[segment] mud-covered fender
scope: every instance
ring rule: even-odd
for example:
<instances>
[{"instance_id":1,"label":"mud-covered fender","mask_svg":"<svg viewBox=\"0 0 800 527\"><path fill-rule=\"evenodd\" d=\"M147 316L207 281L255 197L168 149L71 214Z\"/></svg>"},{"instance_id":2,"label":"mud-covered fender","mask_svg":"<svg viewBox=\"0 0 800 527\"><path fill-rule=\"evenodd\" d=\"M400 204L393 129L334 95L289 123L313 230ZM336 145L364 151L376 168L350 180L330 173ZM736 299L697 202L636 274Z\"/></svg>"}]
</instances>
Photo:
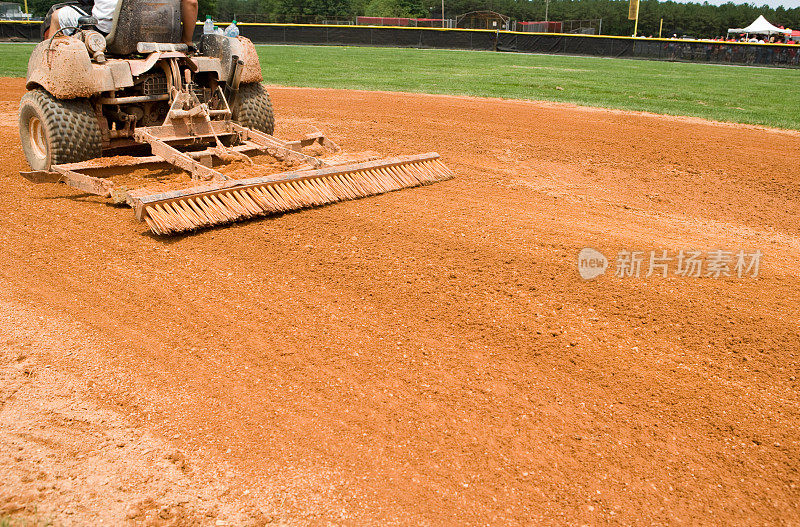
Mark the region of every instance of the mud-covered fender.
<instances>
[{"instance_id":1,"label":"mud-covered fender","mask_svg":"<svg viewBox=\"0 0 800 527\"><path fill-rule=\"evenodd\" d=\"M27 88L31 89L40 86L56 97L62 99L70 99L95 95L105 91L111 91L133 85L130 67L125 61L109 61L103 65L92 63L85 45L82 41L76 38L69 37L43 41L36 46L29 60L26 81Z\"/></svg>"},{"instance_id":2,"label":"mud-covered fender","mask_svg":"<svg viewBox=\"0 0 800 527\"><path fill-rule=\"evenodd\" d=\"M244 67L241 78L241 82L246 83L259 82L263 81L263 77L259 59L254 45L251 40L243 37L237 37L242 47L242 54L240 56L244 62Z\"/></svg>"},{"instance_id":3,"label":"mud-covered fender","mask_svg":"<svg viewBox=\"0 0 800 527\"><path fill-rule=\"evenodd\" d=\"M214 34L202 35L200 48L205 56L220 59L220 80L225 81L231 76L231 59L235 54L244 62L244 66L241 77L241 83L261 82L263 78L259 59L254 46L250 40L244 37L231 38Z\"/></svg>"}]
</instances>

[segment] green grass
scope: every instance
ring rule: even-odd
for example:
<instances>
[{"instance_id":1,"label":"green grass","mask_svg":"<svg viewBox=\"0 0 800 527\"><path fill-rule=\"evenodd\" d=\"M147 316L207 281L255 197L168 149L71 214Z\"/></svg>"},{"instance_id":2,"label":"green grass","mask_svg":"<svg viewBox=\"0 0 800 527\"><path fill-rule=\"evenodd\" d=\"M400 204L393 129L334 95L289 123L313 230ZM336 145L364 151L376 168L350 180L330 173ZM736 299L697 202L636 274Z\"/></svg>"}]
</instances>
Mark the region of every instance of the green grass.
<instances>
[{"instance_id":1,"label":"green grass","mask_svg":"<svg viewBox=\"0 0 800 527\"><path fill-rule=\"evenodd\" d=\"M27 69L27 62L34 45L30 44L2 43L0 46L0 76L25 76Z\"/></svg>"},{"instance_id":2,"label":"green grass","mask_svg":"<svg viewBox=\"0 0 800 527\"><path fill-rule=\"evenodd\" d=\"M295 46L257 46L266 82L278 85L418 92L569 102L584 105L700 117L718 120L796 129L800 129L800 105L796 88L800 85L800 70L666 62L658 61L506 53L382 48Z\"/></svg>"},{"instance_id":3,"label":"green grass","mask_svg":"<svg viewBox=\"0 0 800 527\"><path fill-rule=\"evenodd\" d=\"M404 91L568 102L584 105L699 117L718 120L795 129L800 129L800 106L796 89L800 84L800 70L666 62L656 61L483 52L352 47L303 46L257 46L266 82L277 85L373 90ZM0 75L24 75L28 55L33 46L22 44L0 44Z\"/></svg>"}]
</instances>

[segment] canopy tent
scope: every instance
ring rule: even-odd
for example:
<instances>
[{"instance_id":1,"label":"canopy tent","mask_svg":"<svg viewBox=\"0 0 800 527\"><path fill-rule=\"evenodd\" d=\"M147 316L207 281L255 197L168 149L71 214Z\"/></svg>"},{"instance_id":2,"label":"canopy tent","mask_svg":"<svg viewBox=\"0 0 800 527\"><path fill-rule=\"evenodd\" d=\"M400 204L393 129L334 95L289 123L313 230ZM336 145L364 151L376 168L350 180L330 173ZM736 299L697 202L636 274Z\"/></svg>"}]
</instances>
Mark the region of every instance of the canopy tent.
<instances>
[{"instance_id":1,"label":"canopy tent","mask_svg":"<svg viewBox=\"0 0 800 527\"><path fill-rule=\"evenodd\" d=\"M755 21L745 28L734 28L728 29L728 33L764 34L766 35L791 33L791 30L779 28L773 25L765 19L763 15L760 15Z\"/></svg>"}]
</instances>

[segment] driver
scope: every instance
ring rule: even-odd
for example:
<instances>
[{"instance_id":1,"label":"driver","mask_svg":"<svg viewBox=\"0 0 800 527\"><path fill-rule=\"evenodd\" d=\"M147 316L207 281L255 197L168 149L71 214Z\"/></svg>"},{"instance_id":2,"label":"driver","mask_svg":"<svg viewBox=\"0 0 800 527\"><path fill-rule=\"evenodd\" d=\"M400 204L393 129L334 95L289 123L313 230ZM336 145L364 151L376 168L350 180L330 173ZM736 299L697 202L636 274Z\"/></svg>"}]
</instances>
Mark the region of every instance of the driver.
<instances>
[{"instance_id":1,"label":"driver","mask_svg":"<svg viewBox=\"0 0 800 527\"><path fill-rule=\"evenodd\" d=\"M96 28L106 36L112 29L113 17L119 0L95 0L90 13L88 12L88 6L69 5L59 8L51 14L50 28L45 36L53 36L61 28L66 28L61 32L70 36L78 25L78 18L86 16L94 16L98 21ZM198 10L198 0L181 0L182 42L192 47L192 36L196 25Z\"/></svg>"}]
</instances>

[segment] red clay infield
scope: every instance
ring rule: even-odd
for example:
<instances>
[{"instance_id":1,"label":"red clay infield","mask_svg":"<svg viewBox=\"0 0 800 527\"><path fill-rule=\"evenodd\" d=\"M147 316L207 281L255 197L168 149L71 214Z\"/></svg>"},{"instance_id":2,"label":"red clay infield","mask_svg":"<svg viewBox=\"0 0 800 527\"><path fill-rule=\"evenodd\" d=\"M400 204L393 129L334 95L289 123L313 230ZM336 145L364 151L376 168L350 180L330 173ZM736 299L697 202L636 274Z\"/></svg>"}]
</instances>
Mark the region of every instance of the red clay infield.
<instances>
[{"instance_id":1,"label":"red clay infield","mask_svg":"<svg viewBox=\"0 0 800 527\"><path fill-rule=\"evenodd\" d=\"M117 208L62 186L32 186L17 174L27 167L19 143L16 112L24 81L2 79L0 134L4 145L0 177L0 297L7 308L0 331L9 361L18 348L34 361L29 382L46 388L52 370L90 388L89 401L119 411L132 430L148 431L187 456L196 474L211 473L224 463L227 495L253 503L270 522L365 525L696 524L795 524L800 522L800 371L800 221L800 133L543 103L436 96L272 87L279 136L288 137L312 124L350 151L373 149L388 155L438 151L457 177L449 182L168 239L153 238L127 208ZM758 278L644 277L650 249L676 254L683 249L763 252ZM29 459L4 466L6 509L20 491L42 505L57 499L58 489L26 482L16 467ZM577 272L577 254L584 246L598 249L613 261L606 275L584 282ZM641 277L613 277L616 254L623 249L647 251ZM76 335L68 348L41 346L17 329L31 325ZM4 449L40 429L18 431L6 414ZM213 515L187 509L176 524L213 524ZM155 492L142 508L160 510L171 497ZM73 459L72 449L47 445L55 461ZM71 439L78 444L83 430L78 411ZM76 470L92 471L92 451Z\"/></svg>"}]
</instances>

